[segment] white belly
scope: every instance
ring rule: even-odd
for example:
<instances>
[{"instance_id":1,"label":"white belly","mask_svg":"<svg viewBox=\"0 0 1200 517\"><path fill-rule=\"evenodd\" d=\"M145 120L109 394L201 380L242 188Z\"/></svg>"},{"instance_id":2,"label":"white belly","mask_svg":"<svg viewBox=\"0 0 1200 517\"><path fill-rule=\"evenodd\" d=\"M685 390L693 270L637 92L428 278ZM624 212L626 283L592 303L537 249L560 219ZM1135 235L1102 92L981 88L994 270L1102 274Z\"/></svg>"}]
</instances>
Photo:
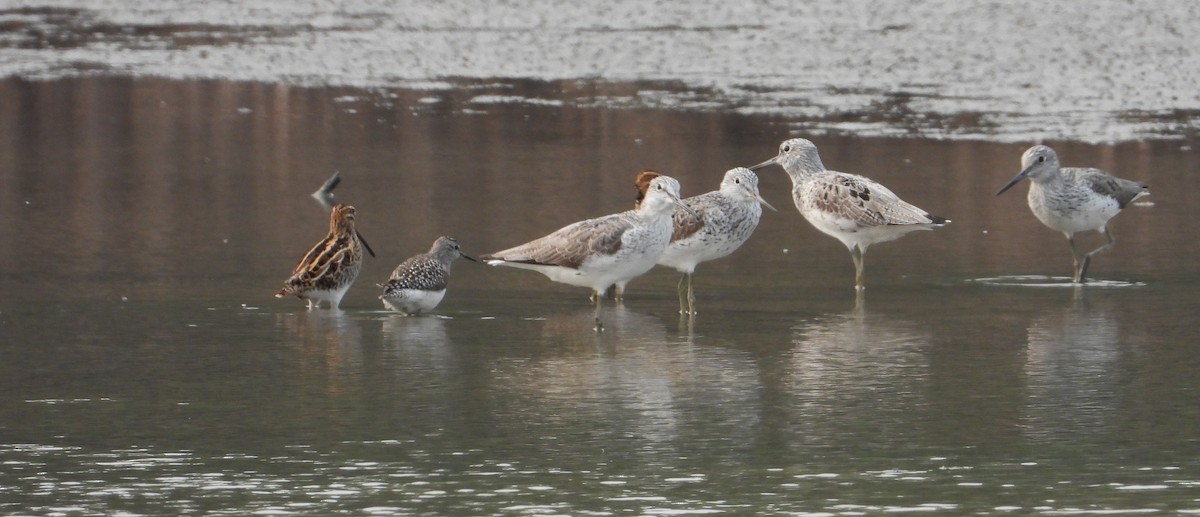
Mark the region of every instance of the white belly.
<instances>
[{"instance_id":1,"label":"white belly","mask_svg":"<svg viewBox=\"0 0 1200 517\"><path fill-rule=\"evenodd\" d=\"M1036 218L1048 227L1068 235L1089 230L1102 231L1109 220L1121 211L1116 199L1096 194L1089 191L1075 192L1070 197L1059 197L1051 196L1035 184L1030 189L1028 199L1029 205Z\"/></svg>"},{"instance_id":2,"label":"white belly","mask_svg":"<svg viewBox=\"0 0 1200 517\"><path fill-rule=\"evenodd\" d=\"M381 298L384 305L389 309L413 315L432 310L438 305L445 295L446 290L431 291L412 289L400 289L392 292Z\"/></svg>"}]
</instances>

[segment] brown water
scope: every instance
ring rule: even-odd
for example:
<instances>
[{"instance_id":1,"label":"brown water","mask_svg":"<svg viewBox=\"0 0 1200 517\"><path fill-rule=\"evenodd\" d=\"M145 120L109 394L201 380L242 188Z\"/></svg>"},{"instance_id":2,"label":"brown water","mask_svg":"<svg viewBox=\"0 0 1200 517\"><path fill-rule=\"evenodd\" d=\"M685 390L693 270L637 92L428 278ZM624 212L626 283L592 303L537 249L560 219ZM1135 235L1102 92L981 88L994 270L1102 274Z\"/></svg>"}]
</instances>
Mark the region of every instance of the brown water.
<instances>
[{"instance_id":1,"label":"brown water","mask_svg":"<svg viewBox=\"0 0 1200 517\"><path fill-rule=\"evenodd\" d=\"M1101 146L1051 142L1068 165L1093 164L1151 184L1153 205L1132 207L1112 224L1119 245L1091 266L1098 284L1082 288L1011 286L1070 274L1065 239L1037 223L1018 192L993 195L1016 171L1025 145L810 135L832 168L870 175L916 205L955 220L950 226L874 247L867 256L868 291L856 301L851 262L844 246L810 228L790 206L789 182L778 168L761 171L763 195L781 210L766 213L754 238L734 256L698 268L699 316L688 325L676 315L675 273L658 269L632 283L624 306L605 306L606 333L593 333L586 290L551 283L539 274L460 263L437 317L406 318L382 311L376 287L399 261L450 233L473 255L523 242L576 220L630 207L634 172L649 166L680 178L686 196L714 189L725 169L770 158L794 121L718 113L470 103L486 86L440 91L310 89L251 83L90 78L38 82L0 81L0 391L0 512L17 514L336 513L510 514L871 513L886 511L1044 514L1200 511L1200 384L1193 326L1200 305L1196 242L1187 230L1200 208L1188 200L1198 142L1170 141ZM360 228L377 252L337 312L305 310L299 301L271 298L300 256L323 235L327 217L308 196L336 169L346 177L336 196L358 207ZM513 94L542 99L573 84L529 82Z\"/></svg>"}]
</instances>

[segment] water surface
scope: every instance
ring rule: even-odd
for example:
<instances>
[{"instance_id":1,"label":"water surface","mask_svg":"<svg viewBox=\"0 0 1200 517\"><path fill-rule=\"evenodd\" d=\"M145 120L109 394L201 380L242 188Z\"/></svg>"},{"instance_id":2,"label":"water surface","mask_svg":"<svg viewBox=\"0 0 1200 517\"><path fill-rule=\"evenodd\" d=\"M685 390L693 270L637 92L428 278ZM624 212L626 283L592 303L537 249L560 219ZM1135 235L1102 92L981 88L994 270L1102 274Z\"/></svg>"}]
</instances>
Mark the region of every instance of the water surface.
<instances>
[{"instance_id":1,"label":"water surface","mask_svg":"<svg viewBox=\"0 0 1200 517\"><path fill-rule=\"evenodd\" d=\"M1154 194L1113 221L1118 247L1092 262L1098 285L1049 289L982 280L1060 277L1071 271L1068 245L1029 214L1021 188L997 198L993 192L1017 172L1024 145L814 136L831 168L870 174L916 205L953 219L951 226L873 247L867 257L868 291L856 298L851 260L841 243L817 233L790 207L788 179L779 169L761 171L763 195L782 211L766 213L753 239L738 254L697 269L699 317L682 323L676 313L675 272L658 269L632 282L624 305L604 307L605 333L594 333L586 290L554 284L534 273L456 262L451 290L434 317L407 318L383 311L376 287L399 261L449 233L476 255L523 242L576 220L630 207L633 175L646 166L675 175L688 195L714 189L725 169L769 158L792 127L786 119L727 113L472 102L472 91L357 90L218 81L81 78L0 82L0 240L0 461L0 512L23 514L119 513L330 514L676 514L726 512L828 515L894 511L1073 514L1200 511L1200 396L1192 323L1198 307L1196 243L1183 235L1199 209L1188 199L1195 141L1096 146L1051 141L1068 165L1093 164L1149 183ZM377 252L338 311L306 311L300 301L271 298L300 256L323 234L328 218L307 195L337 169L346 177L336 196L358 207L360 228ZM531 80L513 94L533 98L552 85Z\"/></svg>"}]
</instances>

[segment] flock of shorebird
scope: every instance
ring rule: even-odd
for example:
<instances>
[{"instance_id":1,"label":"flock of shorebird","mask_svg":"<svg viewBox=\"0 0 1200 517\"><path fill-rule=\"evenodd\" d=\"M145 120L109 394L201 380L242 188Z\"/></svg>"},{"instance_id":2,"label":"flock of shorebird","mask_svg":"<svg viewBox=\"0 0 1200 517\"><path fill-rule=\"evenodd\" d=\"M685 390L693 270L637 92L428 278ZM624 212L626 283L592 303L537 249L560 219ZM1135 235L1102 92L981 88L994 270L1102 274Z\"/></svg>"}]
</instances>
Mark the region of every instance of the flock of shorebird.
<instances>
[{"instance_id":1,"label":"flock of shorebird","mask_svg":"<svg viewBox=\"0 0 1200 517\"><path fill-rule=\"evenodd\" d=\"M682 272L678 291L681 314L695 314L692 275L698 264L730 255L749 239L757 225L764 206L776 210L760 196L755 170L777 164L791 177L793 201L802 216L818 230L841 241L850 250L856 271L856 289L864 289L863 256L870 245L890 241L916 230L928 230L951 222L904 201L883 185L864 176L827 170L813 142L798 137L782 143L776 156L750 168L739 167L726 172L718 190L681 200L678 181L650 170L637 175L638 200L633 210L573 223L536 240L478 257L487 264L534 270L557 282L590 288L597 311L598 329L600 301L611 286L620 300L628 282L660 264ZM1075 283L1083 283L1091 258L1112 248L1116 242L1106 223L1137 198L1149 194L1146 184L1114 177L1095 168L1063 168L1052 148L1037 144L1022 154L1022 170L995 194L1001 194L1028 177L1031 181L1027 202L1035 216L1045 225L1066 235L1072 251ZM322 188L331 211L329 234L306 254L276 297L294 295L316 308L322 300L336 308L362 268L363 250L375 255L355 228L355 208L333 203L328 195L338 176ZM432 311L444 297L452 263L459 257L476 260L464 254L455 238L439 237L428 252L406 259L392 273L380 298L387 307L408 315ZM1091 230L1107 236L1107 244L1081 255L1076 248L1074 234Z\"/></svg>"}]
</instances>

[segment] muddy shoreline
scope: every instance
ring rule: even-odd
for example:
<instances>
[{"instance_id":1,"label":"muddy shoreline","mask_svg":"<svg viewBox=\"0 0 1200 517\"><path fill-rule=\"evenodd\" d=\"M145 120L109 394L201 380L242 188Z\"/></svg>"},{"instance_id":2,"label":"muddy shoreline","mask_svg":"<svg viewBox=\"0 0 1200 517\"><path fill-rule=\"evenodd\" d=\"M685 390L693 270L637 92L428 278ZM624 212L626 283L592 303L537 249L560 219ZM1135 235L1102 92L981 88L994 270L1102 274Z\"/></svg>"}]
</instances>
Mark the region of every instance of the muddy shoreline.
<instances>
[{"instance_id":1,"label":"muddy shoreline","mask_svg":"<svg viewBox=\"0 0 1200 517\"><path fill-rule=\"evenodd\" d=\"M480 8L465 1L420 7L335 0L301 3L261 0L215 5L139 0L98 4L80 0L29 0L0 11L0 77L48 79L82 75L215 79L329 87L477 93L483 102L559 103L582 107L717 111L781 117L802 133L997 141L1070 140L1102 144L1145 139L1195 139L1200 121L1200 70L1193 57L1197 40L1188 28L1200 24L1200 6L1190 1L1076 2L1048 6L1032 1L985 5L950 2L826 2L799 7L769 4L733 5L712 1L648 8L635 1L554 7L527 0ZM506 94L509 89L527 90L530 81L544 85L533 98Z\"/></svg>"}]
</instances>

